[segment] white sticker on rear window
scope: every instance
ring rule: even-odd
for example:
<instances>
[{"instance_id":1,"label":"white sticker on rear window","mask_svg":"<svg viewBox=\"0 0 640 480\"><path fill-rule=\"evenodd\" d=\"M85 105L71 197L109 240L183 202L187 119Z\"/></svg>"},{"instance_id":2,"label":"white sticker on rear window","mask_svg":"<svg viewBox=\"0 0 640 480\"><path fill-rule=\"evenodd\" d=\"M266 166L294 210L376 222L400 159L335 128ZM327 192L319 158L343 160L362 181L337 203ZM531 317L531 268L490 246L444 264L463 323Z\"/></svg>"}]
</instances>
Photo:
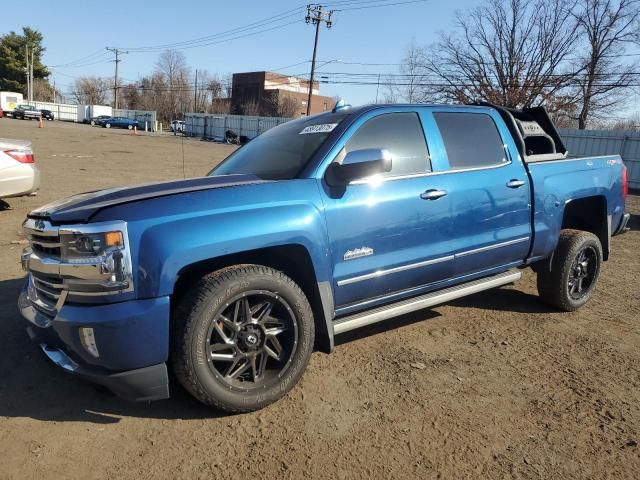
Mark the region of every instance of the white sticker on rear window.
<instances>
[{"instance_id":1,"label":"white sticker on rear window","mask_svg":"<svg viewBox=\"0 0 640 480\"><path fill-rule=\"evenodd\" d=\"M303 134L324 133L331 132L339 124L334 123L332 124L323 124L311 125L304 128L299 134Z\"/></svg>"}]
</instances>

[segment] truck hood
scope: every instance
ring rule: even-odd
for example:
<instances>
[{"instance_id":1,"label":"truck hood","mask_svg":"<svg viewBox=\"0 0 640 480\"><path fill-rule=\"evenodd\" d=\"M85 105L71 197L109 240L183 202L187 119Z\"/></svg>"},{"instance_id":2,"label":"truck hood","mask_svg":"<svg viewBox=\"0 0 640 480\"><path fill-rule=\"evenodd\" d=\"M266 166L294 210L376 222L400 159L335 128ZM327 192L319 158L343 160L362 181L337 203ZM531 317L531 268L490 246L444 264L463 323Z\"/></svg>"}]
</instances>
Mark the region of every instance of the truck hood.
<instances>
[{"instance_id":1,"label":"truck hood","mask_svg":"<svg viewBox=\"0 0 640 480\"><path fill-rule=\"evenodd\" d=\"M243 185L268 182L252 175L225 175L221 176L204 177L140 185L131 187L115 188L79 194L47 204L29 213L28 217L47 219L56 224L73 223L86 223L97 213L103 209L118 205L171 195L184 194L191 192L221 188L237 187Z\"/></svg>"}]
</instances>

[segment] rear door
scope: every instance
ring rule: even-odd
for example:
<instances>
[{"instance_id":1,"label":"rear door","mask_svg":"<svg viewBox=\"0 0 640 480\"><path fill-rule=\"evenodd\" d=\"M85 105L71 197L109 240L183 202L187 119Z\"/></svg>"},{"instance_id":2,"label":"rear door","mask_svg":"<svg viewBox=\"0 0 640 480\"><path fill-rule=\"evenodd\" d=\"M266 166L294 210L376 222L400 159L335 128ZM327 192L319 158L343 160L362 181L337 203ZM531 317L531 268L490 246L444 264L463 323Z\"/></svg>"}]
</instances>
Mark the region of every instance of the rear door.
<instances>
[{"instance_id":1,"label":"rear door","mask_svg":"<svg viewBox=\"0 0 640 480\"><path fill-rule=\"evenodd\" d=\"M461 109L433 108L432 112L445 160L437 188L446 191L452 211L451 220L454 230L451 240L455 257L453 276L458 277L508 265L521 263L527 255L531 241L531 194L529 180L512 138L499 115L491 109Z\"/></svg>"}]
</instances>

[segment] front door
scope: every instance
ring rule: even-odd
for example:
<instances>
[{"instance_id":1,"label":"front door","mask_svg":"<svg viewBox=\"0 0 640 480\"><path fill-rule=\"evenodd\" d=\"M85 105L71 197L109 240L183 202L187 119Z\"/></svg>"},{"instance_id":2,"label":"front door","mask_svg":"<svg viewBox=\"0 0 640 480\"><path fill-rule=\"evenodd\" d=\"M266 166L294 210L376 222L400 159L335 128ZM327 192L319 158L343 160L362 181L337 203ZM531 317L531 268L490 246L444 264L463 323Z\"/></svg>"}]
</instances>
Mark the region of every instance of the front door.
<instances>
[{"instance_id":1,"label":"front door","mask_svg":"<svg viewBox=\"0 0 640 480\"><path fill-rule=\"evenodd\" d=\"M423 128L417 111L404 111L378 115L372 114L360 121L355 132L343 145L336 159L338 163L348 151L383 147L392 154L392 171L378 177L350 183L339 196L332 193L325 184L325 198L326 218L334 268L334 287L336 308L340 308L382 296L391 300L395 293L448 278L452 273L450 205L447 198L431 202L424 198L424 193L437 178L428 175L431 165Z\"/></svg>"}]
</instances>

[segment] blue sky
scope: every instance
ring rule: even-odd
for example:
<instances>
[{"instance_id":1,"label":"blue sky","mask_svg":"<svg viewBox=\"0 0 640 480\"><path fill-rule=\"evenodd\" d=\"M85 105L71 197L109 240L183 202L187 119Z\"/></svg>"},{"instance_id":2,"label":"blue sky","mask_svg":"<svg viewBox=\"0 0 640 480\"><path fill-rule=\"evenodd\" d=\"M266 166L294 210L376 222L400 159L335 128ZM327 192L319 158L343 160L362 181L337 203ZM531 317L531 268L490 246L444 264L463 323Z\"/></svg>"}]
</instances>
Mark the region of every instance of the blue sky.
<instances>
[{"instance_id":1,"label":"blue sky","mask_svg":"<svg viewBox=\"0 0 640 480\"><path fill-rule=\"evenodd\" d=\"M44 55L44 62L49 65L63 65L86 57L90 59L76 63L82 67L61 67L53 69L56 83L65 92L69 91L75 77L86 75L113 76L112 55L98 53L107 46L138 47L171 43L211 35L258 21L306 5L303 0L269 2L253 0L241 2L199 1L174 1L116 2L29 0L11 12L11 23L4 19L2 33L28 25L42 32L47 50ZM378 8L336 12L332 29L321 29L318 56L321 61L337 60L366 63L396 63L400 61L404 49L413 37L420 44L427 44L434 40L438 30L452 27L454 10L476 5L478 0L431 1ZM218 44L183 50L191 67L221 73L274 69L306 61L312 57L313 27L304 23L304 12L263 27L268 28L289 22L293 24L264 33ZM120 76L126 81L133 81L152 70L160 52L132 53L124 56L120 66ZM376 86L321 85L321 94L340 95L353 105L375 100ZM394 71L394 66L370 66L348 65L335 62L322 67L319 71L382 73ZM303 63L281 71L291 74L308 74L311 64Z\"/></svg>"}]
</instances>

